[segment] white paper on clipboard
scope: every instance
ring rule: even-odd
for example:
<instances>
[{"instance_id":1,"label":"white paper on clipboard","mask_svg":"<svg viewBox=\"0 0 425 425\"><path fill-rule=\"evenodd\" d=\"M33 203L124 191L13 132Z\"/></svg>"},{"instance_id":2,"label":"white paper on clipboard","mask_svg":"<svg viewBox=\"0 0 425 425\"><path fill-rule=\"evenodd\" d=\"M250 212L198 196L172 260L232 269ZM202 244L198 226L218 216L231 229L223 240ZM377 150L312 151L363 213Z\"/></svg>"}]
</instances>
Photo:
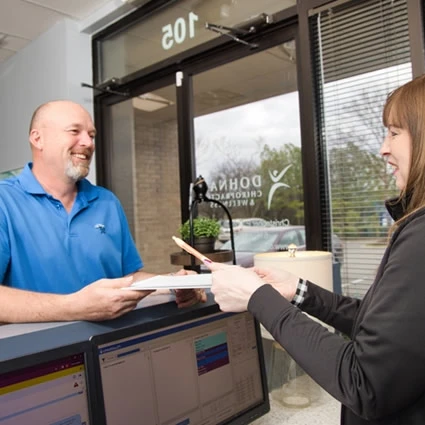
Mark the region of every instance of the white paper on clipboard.
<instances>
[{"instance_id":1,"label":"white paper on clipboard","mask_svg":"<svg viewBox=\"0 0 425 425\"><path fill-rule=\"evenodd\" d=\"M209 272L204 274L182 275L183 276L160 275L143 280L137 281L130 285L131 286L120 288L124 290L145 290L168 289L175 289L210 288L212 283L212 276Z\"/></svg>"}]
</instances>

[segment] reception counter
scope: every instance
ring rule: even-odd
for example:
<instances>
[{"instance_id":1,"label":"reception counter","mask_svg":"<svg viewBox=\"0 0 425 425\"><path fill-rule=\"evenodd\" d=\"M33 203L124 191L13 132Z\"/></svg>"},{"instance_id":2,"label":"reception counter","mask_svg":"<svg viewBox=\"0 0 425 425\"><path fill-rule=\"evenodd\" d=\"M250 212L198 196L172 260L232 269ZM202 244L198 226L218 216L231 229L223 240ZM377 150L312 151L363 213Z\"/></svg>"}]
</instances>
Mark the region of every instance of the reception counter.
<instances>
[{"instance_id":1,"label":"reception counter","mask_svg":"<svg viewBox=\"0 0 425 425\"><path fill-rule=\"evenodd\" d=\"M150 329L156 328L162 332L174 323L181 323L183 333L188 331L187 324L197 320L207 323L210 318L221 314L210 293L207 302L187 309L177 309L173 296L167 295L149 296L140 302L136 310L118 319L101 322L65 322L0 325L0 421L3 425L1 404L2 388L2 371L5 365L9 365L22 357L24 366L27 358L43 358L45 352L53 353L60 348L85 341L101 340L109 357L117 344L108 342L119 336L128 337L134 334L134 329L140 329L142 334L151 337ZM253 385L253 376L248 376L241 388L241 394L247 394L248 388L253 395L256 390L259 399L262 384L263 397L249 415L234 422L239 424L244 423L252 423L256 425L297 424L315 423L319 425L338 425L340 404L323 391L313 398L310 405L304 409L289 408L281 403L280 395L281 388L276 383L284 369L279 365L274 371L270 362L270 338L265 338L263 329L263 340L260 333L258 351L262 383L259 378L257 385ZM91 398L89 402L95 404L96 408L91 410L92 420L86 424L105 425L106 421L104 410L108 410L106 401L93 396L93 392L100 393L99 384L99 372L90 375L89 386L96 387L95 391L91 390ZM234 322L234 335L229 331L228 340L232 339L233 352L241 352L243 346L253 345L253 340L248 338L244 319ZM186 377L185 367L175 352L168 360L165 356L165 362L161 369L164 375L177 374L174 378L169 378L171 383L176 380L183 381ZM119 385L121 394L127 390L131 393L139 394L143 387L136 390L129 384ZM137 351L128 347L118 352L116 359L122 363L123 355ZM211 386L223 386L230 383L225 379L220 385L217 376L210 382ZM96 356L92 355L86 366L90 369L94 363L97 369L102 366L95 362ZM189 386L185 391L180 391L183 397L178 404L184 404L186 394L191 395ZM124 382L131 382L137 363L130 368L130 374ZM68 417L63 423L84 424L84 420L71 422ZM223 397L215 404L215 408L224 403ZM120 402L120 406L130 400L127 396ZM112 418L107 422L113 424L121 420ZM269 411L268 391L270 391L271 410ZM199 373L200 377L208 377L208 372L203 375L204 371ZM240 385L233 388L230 394L234 394ZM267 388L266 375L266 367L269 382ZM190 423L202 423L193 419ZM206 338L207 333L203 332L202 338ZM132 425L128 419L125 425ZM210 376L219 371L219 367ZM216 422L212 421L207 423L212 425ZM163 348L157 352L164 353ZM182 422L187 421L188 414ZM228 423L233 424L231 417ZM15 423L26 423L24 420ZM205 326L212 326L209 322ZM219 334L215 333L214 338Z\"/></svg>"},{"instance_id":2,"label":"reception counter","mask_svg":"<svg viewBox=\"0 0 425 425\"><path fill-rule=\"evenodd\" d=\"M136 323L141 323L155 320L168 315L176 315L186 312L183 310L179 310L174 303L174 297L170 295L155 295L147 297L140 301L136 309L132 312L120 318L111 321L93 322L82 321L74 322L53 322L39 323L7 324L0 326L0 362L17 356L21 356L67 344L87 339L94 335ZM206 304L201 304L193 307L194 310L214 304L211 297Z\"/></svg>"},{"instance_id":3,"label":"reception counter","mask_svg":"<svg viewBox=\"0 0 425 425\"><path fill-rule=\"evenodd\" d=\"M172 295L151 295L142 300L134 311L114 320L98 322L79 322L16 324L0 326L0 424L5 425L27 424L38 425L108 425L191 424L214 425L219 423L234 424L252 423L270 410L260 327L250 313L222 313L210 293L207 302L179 310Z\"/></svg>"}]
</instances>

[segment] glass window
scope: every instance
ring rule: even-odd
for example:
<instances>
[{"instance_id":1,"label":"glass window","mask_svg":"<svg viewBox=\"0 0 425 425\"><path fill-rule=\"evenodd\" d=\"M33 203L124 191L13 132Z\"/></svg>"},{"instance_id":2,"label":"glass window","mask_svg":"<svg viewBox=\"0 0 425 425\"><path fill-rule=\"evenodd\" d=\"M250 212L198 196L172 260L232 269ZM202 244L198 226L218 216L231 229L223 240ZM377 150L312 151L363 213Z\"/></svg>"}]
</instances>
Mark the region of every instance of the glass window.
<instances>
[{"instance_id":1,"label":"glass window","mask_svg":"<svg viewBox=\"0 0 425 425\"><path fill-rule=\"evenodd\" d=\"M279 247L282 249L287 249L290 244L294 244L298 247L300 243L297 230L292 230L288 229L288 231L284 233L279 243Z\"/></svg>"},{"instance_id":2,"label":"glass window","mask_svg":"<svg viewBox=\"0 0 425 425\"><path fill-rule=\"evenodd\" d=\"M397 194L394 182L386 167L386 162L379 156L379 150L385 134L382 122L382 108L389 92L412 78L410 55L406 0L372 0L367 2L349 2L342 5L332 5L311 16L310 21L313 34L315 73L318 79L320 134L320 142L326 154L325 175L326 184L321 196L330 200L330 210L327 236L333 246L334 253L341 264L342 290L348 295L362 297L372 283L387 242L387 236L391 220L384 206L384 200Z\"/></svg>"},{"instance_id":3,"label":"glass window","mask_svg":"<svg viewBox=\"0 0 425 425\"><path fill-rule=\"evenodd\" d=\"M121 201L128 217L138 249L144 261L146 272L161 273L177 270L170 263L170 254L176 251L176 246L170 236L175 235L181 223L180 202L180 187L178 149L176 96L175 85L171 85L139 96L111 107L111 161L110 165L113 183L111 188Z\"/></svg>"},{"instance_id":4,"label":"glass window","mask_svg":"<svg viewBox=\"0 0 425 425\"><path fill-rule=\"evenodd\" d=\"M256 0L211 0L207 1L191 0L185 0L150 15L148 19L136 23L123 32L101 41L101 68L99 78L99 82L105 81L115 77L119 78L159 62L219 36L216 32L206 28L207 23L226 27L243 26L248 22L263 22L262 14L270 15L295 5L297 0L264 0L260 2Z\"/></svg>"},{"instance_id":5,"label":"glass window","mask_svg":"<svg viewBox=\"0 0 425 425\"><path fill-rule=\"evenodd\" d=\"M299 235L300 241L300 245L306 245L305 228L301 228L303 229L299 229Z\"/></svg>"},{"instance_id":6,"label":"glass window","mask_svg":"<svg viewBox=\"0 0 425 425\"><path fill-rule=\"evenodd\" d=\"M268 251L274 251L275 243L279 236L279 231L277 230L275 231L252 231L242 232L238 234L235 238L235 250L241 252L249 252L256 253ZM231 249L230 240L221 247L226 250Z\"/></svg>"},{"instance_id":7,"label":"glass window","mask_svg":"<svg viewBox=\"0 0 425 425\"><path fill-rule=\"evenodd\" d=\"M272 251L277 250L277 242L280 238L282 228L295 224L304 224L301 149L294 41L288 41L277 46L197 75L193 77L194 105L195 118L196 166L197 173L203 176L208 185L208 197L223 204L232 214L236 251L243 248L252 252ZM217 203L204 203L199 205L199 214L226 220L227 216L223 208ZM218 249L222 242L229 241L229 228L222 227ZM237 263L243 265L244 257L236 255ZM294 232L294 238L299 246L298 236Z\"/></svg>"}]
</instances>

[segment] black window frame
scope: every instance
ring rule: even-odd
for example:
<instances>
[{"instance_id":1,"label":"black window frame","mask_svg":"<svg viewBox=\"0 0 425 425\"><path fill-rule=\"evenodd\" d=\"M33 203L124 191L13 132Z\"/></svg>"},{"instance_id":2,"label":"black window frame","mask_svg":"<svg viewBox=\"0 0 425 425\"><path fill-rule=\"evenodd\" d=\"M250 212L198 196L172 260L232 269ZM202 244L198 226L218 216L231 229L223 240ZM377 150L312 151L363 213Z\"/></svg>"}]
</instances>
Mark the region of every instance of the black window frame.
<instances>
[{"instance_id":1,"label":"black window frame","mask_svg":"<svg viewBox=\"0 0 425 425\"><path fill-rule=\"evenodd\" d=\"M295 38L297 49L297 74L300 110L302 158L304 195L304 215L306 234L306 245L308 250L331 250L329 232L326 224L329 220L329 200L322 193L321 188L325 184L324 155L318 139L320 131L315 104L318 94L318 85L313 72L311 38L308 21L311 10L331 4L336 1L322 0L298 0L296 7L292 7L275 14L275 24L248 38L249 42L257 39L267 45L273 32L290 30ZM226 37L217 38L166 60L122 78L118 90L130 93L131 97L143 92L154 90L160 80L162 85L174 78L175 72L183 70L188 80L193 75L239 58L245 55L243 47L235 44ZM177 0L153 0L93 36L92 40L93 62L93 85L98 84L101 56L100 45L102 41L123 31L137 21L148 19L152 14L177 2ZM98 184L108 187L108 163L107 132L105 124L108 106L121 101L121 96L95 92L94 101L95 121L98 128L96 165ZM424 0L408 0L408 16L409 34L412 56L412 67L414 77L425 72L424 21ZM186 220L188 216L187 208L189 183L194 180L194 164L193 155L194 149L193 132L188 124L183 124L183 128L179 131L179 144L180 156L187 159L181 172L181 202L182 220ZM178 97L178 117L185 113L191 113L191 104L186 100L190 97L191 83L183 87ZM190 142L183 145L180 138L185 138ZM345 0L347 1L366 2L371 0Z\"/></svg>"}]
</instances>

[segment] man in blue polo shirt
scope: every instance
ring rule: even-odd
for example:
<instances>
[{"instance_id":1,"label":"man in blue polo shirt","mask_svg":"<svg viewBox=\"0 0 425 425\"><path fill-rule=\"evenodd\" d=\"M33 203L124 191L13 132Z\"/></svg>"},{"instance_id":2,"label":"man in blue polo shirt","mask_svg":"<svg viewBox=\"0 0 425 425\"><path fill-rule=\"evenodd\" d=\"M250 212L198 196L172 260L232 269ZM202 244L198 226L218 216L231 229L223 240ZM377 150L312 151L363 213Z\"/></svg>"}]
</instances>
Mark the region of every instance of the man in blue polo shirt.
<instances>
[{"instance_id":1,"label":"man in blue polo shirt","mask_svg":"<svg viewBox=\"0 0 425 425\"><path fill-rule=\"evenodd\" d=\"M73 320L102 320L117 317L133 309L141 299L152 291L121 291L122 287L130 285L133 280L141 280L153 276L142 271L143 263L134 244L122 206L114 194L103 188L92 185L86 178L94 150L95 129L89 113L80 105L67 101L54 101L40 106L34 113L31 121L29 138L31 146L33 161L27 165L19 176L0 182L0 322L19 322ZM176 301L181 307L205 299L205 293L198 291L178 291Z\"/></svg>"}]
</instances>

